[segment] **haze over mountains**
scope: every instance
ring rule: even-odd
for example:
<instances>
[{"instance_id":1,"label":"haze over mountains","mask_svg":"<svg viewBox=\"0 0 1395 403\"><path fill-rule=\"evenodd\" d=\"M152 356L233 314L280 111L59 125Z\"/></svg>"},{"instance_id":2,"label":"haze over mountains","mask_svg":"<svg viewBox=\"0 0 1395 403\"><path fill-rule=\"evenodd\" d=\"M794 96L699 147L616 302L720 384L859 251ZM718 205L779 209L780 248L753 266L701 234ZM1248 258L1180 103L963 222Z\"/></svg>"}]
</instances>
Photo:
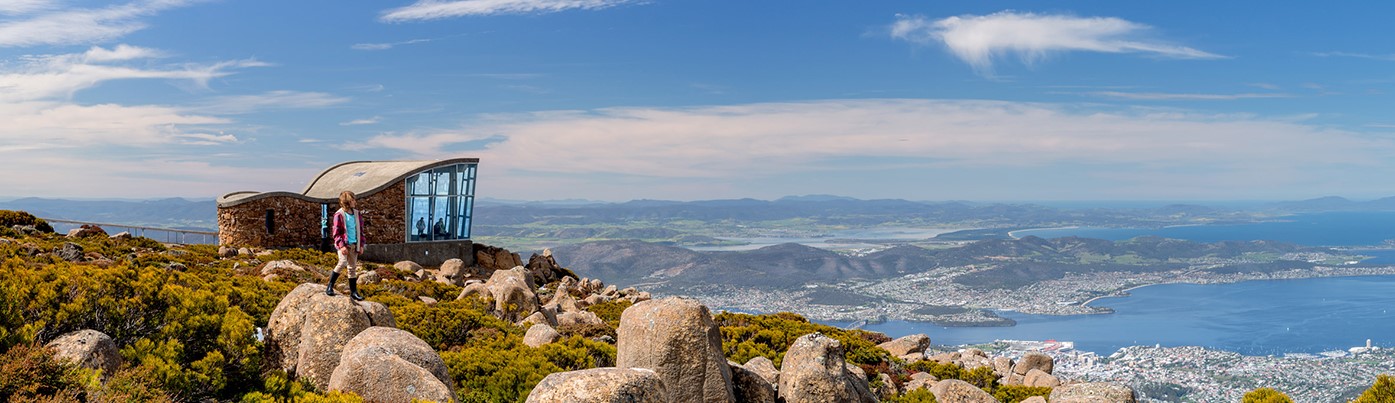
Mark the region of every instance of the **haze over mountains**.
<instances>
[{"instance_id":1,"label":"haze over mountains","mask_svg":"<svg viewBox=\"0 0 1395 403\"><path fill-rule=\"evenodd\" d=\"M1335 196L1259 204L1249 208L1220 207L1195 204L1179 204L1134 208L1107 208L1083 206L1079 208L1051 207L1027 203L983 203L959 201L924 202L895 199L865 200L840 196L808 195L786 197L775 200L739 199L691 201L641 200L617 203L576 200L527 201L483 200L476 206L476 235L510 234L520 225L534 224L568 226L682 220L717 221L772 221L803 218L812 218L829 225L876 225L891 222L973 222L987 226L1015 226L1056 225L1065 222L1080 225L1155 225L1158 219L1182 215L1221 219L1240 218L1240 214L1249 212L1280 213L1328 211L1374 211L1395 210L1395 196L1362 202ZM77 200L31 197L0 202L0 209L23 210L48 218L207 230L217 229L215 201L175 198L137 201L123 200ZM652 233L629 233L635 238L649 238ZM628 234L621 233L603 238L621 238Z\"/></svg>"}]
</instances>

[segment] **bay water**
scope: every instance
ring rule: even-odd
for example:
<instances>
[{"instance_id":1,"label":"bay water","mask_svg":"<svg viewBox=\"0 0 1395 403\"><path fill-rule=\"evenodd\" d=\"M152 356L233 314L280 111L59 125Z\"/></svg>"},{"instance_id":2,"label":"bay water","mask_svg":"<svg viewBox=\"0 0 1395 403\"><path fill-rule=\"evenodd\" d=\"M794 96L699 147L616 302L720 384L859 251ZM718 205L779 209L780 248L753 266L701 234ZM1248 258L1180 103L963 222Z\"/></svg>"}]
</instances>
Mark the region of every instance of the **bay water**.
<instances>
[{"instance_id":1,"label":"bay water","mask_svg":"<svg viewBox=\"0 0 1395 403\"><path fill-rule=\"evenodd\" d=\"M998 313L1017 322L1015 327L944 327L922 322L889 321L864 327L896 337L917 333L929 334L935 344L977 344L1001 339L1074 341L1077 349L1108 355L1123 347L1134 345L1199 346L1233 351L1248 355L1279 355L1289 353L1318 353L1364 346L1368 338L1376 346L1395 347L1395 275L1244 282L1212 285L1162 284L1133 290L1128 297L1099 299L1091 304L1115 309L1113 314L1069 316L1026 315L1013 312ZM1045 238L1072 236L1118 240L1151 235L1202 242L1264 240L1275 240L1311 246L1375 246L1395 238L1395 212L1344 212L1295 215L1271 222L1224 225L1183 226L1160 228L1068 228L1015 231L1014 236L1034 235ZM1371 257L1364 264L1395 264L1395 249L1361 249L1353 252Z\"/></svg>"}]
</instances>

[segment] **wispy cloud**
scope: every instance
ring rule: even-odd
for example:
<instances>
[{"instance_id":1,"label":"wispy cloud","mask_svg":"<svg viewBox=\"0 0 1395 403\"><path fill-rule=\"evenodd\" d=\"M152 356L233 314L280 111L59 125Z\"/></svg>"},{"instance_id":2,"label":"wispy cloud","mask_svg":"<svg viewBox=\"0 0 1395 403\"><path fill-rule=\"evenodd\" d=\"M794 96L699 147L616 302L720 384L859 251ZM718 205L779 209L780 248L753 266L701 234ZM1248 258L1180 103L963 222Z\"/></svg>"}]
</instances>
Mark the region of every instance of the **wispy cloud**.
<instances>
[{"instance_id":1,"label":"wispy cloud","mask_svg":"<svg viewBox=\"0 0 1395 403\"><path fill-rule=\"evenodd\" d=\"M1053 53L1065 52L1136 53L1160 57L1186 59L1212 59L1225 57L1190 47L1168 43L1148 36L1152 30L1150 26L1113 17L1083 17L1002 11L998 13L980 16L969 15L933 20L917 15L899 15L889 28L890 37L921 45L943 44L957 57L983 74L991 74L995 58L1011 55L1028 64L1034 63Z\"/></svg>"},{"instance_id":2,"label":"wispy cloud","mask_svg":"<svg viewBox=\"0 0 1395 403\"><path fill-rule=\"evenodd\" d=\"M386 50L391 49L398 46L424 43L432 41L433 39L422 38L396 42L378 43L361 43L352 45L351 48L355 50L373 51Z\"/></svg>"},{"instance_id":3,"label":"wispy cloud","mask_svg":"<svg viewBox=\"0 0 1395 403\"><path fill-rule=\"evenodd\" d=\"M33 56L23 59L12 65L0 64L0 90L0 101L25 101L67 98L77 91L95 86L108 81L138 79L158 79L187 80L203 86L210 79L229 75L237 68L262 67L268 64L254 60L236 60L204 65L191 64L174 67L137 67L126 62L160 56L160 51L125 45L119 45L111 49L93 47L84 53L76 54Z\"/></svg>"},{"instance_id":4,"label":"wispy cloud","mask_svg":"<svg viewBox=\"0 0 1395 403\"><path fill-rule=\"evenodd\" d=\"M55 0L6 0L0 3L0 15L20 15L53 8L57 5Z\"/></svg>"},{"instance_id":5,"label":"wispy cloud","mask_svg":"<svg viewBox=\"0 0 1395 403\"><path fill-rule=\"evenodd\" d=\"M1100 91L1084 93L1088 95L1133 100L1231 100L1277 98L1285 98L1292 97L1292 95L1283 93L1247 93L1225 94L1203 93L1178 93L1144 92Z\"/></svg>"},{"instance_id":6,"label":"wispy cloud","mask_svg":"<svg viewBox=\"0 0 1395 403\"><path fill-rule=\"evenodd\" d=\"M0 47L21 47L41 45L67 45L97 43L112 40L147 27L142 19L166 10L191 4L195 0L146 0L100 8L52 9L53 2L28 0L22 0L0 10L24 16L0 21Z\"/></svg>"},{"instance_id":7,"label":"wispy cloud","mask_svg":"<svg viewBox=\"0 0 1395 403\"><path fill-rule=\"evenodd\" d=\"M1348 52L1336 51L1334 52L1316 52L1312 53L1313 56L1322 57L1337 57L1356 58L1386 61L1395 61L1395 54L1374 54L1368 53Z\"/></svg>"},{"instance_id":8,"label":"wispy cloud","mask_svg":"<svg viewBox=\"0 0 1395 403\"><path fill-rule=\"evenodd\" d=\"M348 102L348 98L320 92L307 92L280 90L267 92L260 94L224 96L213 98L200 105L189 109L203 113L219 115L242 114L271 110L277 110L290 108L297 109L305 109L322 108L342 104Z\"/></svg>"},{"instance_id":9,"label":"wispy cloud","mask_svg":"<svg viewBox=\"0 0 1395 403\"><path fill-rule=\"evenodd\" d=\"M866 169L886 160L916 166L911 172L959 173L993 183L1018 181L1024 172L1062 172L1068 167L1109 167L1072 182L1096 182L1094 190L1108 192L1106 182L1153 188L1148 197L1182 197L1180 189L1193 189L1214 198L1219 188L1238 198L1248 191L1309 184L1334 164L1362 167L1364 171L1395 175L1395 164L1387 156L1395 152L1395 142L1313 125L1290 119L1081 104L1048 104L989 101L891 99L859 99L678 108L620 108L488 116L457 129L427 132L379 134L347 148L399 151L420 158L472 155L486 159L496 183L525 183L534 175L562 175L579 189L597 182L624 182L632 189L671 183L756 183L783 175L805 178L817 171ZM1208 172L1205 178L1176 172ZM539 164L535 161L564 161L568 164ZM1104 170L1118 178L1101 180ZM1100 193L1109 197L1144 197ZM529 192L524 186L510 191Z\"/></svg>"},{"instance_id":10,"label":"wispy cloud","mask_svg":"<svg viewBox=\"0 0 1395 403\"><path fill-rule=\"evenodd\" d=\"M412 5L385 11L379 20L386 22L404 22L421 21L470 16L481 16L505 14L533 14L552 13L575 9L590 10L607 8L631 2L631 0L462 0L452 1L430 0L420 0Z\"/></svg>"},{"instance_id":11,"label":"wispy cloud","mask_svg":"<svg viewBox=\"0 0 1395 403\"><path fill-rule=\"evenodd\" d=\"M370 125L376 124L381 122L381 116L374 116L370 118L350 120L350 121L340 123L341 126Z\"/></svg>"}]
</instances>

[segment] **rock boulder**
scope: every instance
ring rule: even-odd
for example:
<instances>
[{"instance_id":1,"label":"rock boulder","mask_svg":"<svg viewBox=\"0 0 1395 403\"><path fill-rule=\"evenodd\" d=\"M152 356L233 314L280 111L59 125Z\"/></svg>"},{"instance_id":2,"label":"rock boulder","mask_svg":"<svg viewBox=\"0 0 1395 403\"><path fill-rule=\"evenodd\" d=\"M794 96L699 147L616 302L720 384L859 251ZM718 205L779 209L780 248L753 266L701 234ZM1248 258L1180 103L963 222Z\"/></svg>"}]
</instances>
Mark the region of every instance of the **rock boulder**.
<instances>
[{"instance_id":1,"label":"rock boulder","mask_svg":"<svg viewBox=\"0 0 1395 403\"><path fill-rule=\"evenodd\" d=\"M773 384L760 375L740 365L729 365L732 375L732 386L736 402L747 403L775 403L777 399L777 394Z\"/></svg>"},{"instance_id":2,"label":"rock boulder","mask_svg":"<svg viewBox=\"0 0 1395 403\"><path fill-rule=\"evenodd\" d=\"M527 330L522 343L535 348L557 341L561 336L557 331L547 324L534 324Z\"/></svg>"},{"instance_id":3,"label":"rock boulder","mask_svg":"<svg viewBox=\"0 0 1395 403\"><path fill-rule=\"evenodd\" d=\"M45 345L54 350L56 359L69 361L82 367L102 370L103 376L109 376L115 372L119 366L121 359L119 351L112 338L104 333L95 330L87 329L68 333L61 336Z\"/></svg>"},{"instance_id":4,"label":"rock boulder","mask_svg":"<svg viewBox=\"0 0 1395 403\"><path fill-rule=\"evenodd\" d=\"M449 376L445 363L435 351L422 340L405 331L388 327L370 327L357 335L344 346L340 363L336 366L328 383L328 389L355 393L371 402L407 402L416 399L426 401L448 402L454 400L453 382Z\"/></svg>"},{"instance_id":5,"label":"rock boulder","mask_svg":"<svg viewBox=\"0 0 1395 403\"><path fill-rule=\"evenodd\" d=\"M506 270L496 270L485 284L495 302L493 315L509 322L516 322L530 315L538 310L540 303L534 291L537 287L532 283L530 273L521 266Z\"/></svg>"},{"instance_id":6,"label":"rock boulder","mask_svg":"<svg viewBox=\"0 0 1395 403\"><path fill-rule=\"evenodd\" d=\"M526 403L669 403L668 392L663 381L655 371L639 368L597 368L591 369L550 374L537 384L527 398Z\"/></svg>"},{"instance_id":7,"label":"rock boulder","mask_svg":"<svg viewBox=\"0 0 1395 403\"><path fill-rule=\"evenodd\" d=\"M1108 383L1079 383L1075 384L1064 385L1054 388L1048 399L1052 403L1135 403L1136 399L1133 390L1126 386Z\"/></svg>"},{"instance_id":8,"label":"rock boulder","mask_svg":"<svg viewBox=\"0 0 1395 403\"><path fill-rule=\"evenodd\" d=\"M906 336L884 343L878 345L878 347L885 349L894 356L902 356L919 353L923 354L925 350L929 347L931 341L929 337L923 334L916 334Z\"/></svg>"},{"instance_id":9,"label":"rock boulder","mask_svg":"<svg viewBox=\"0 0 1395 403\"><path fill-rule=\"evenodd\" d=\"M325 389L334 370L340 361L340 355L345 345L360 332L372 326L396 326L395 321L387 308L379 303L368 301L356 302L343 295L330 296L324 295L324 286L320 284L301 284L284 297L270 315L265 343L267 347L268 361L279 368L309 381L321 390Z\"/></svg>"},{"instance_id":10,"label":"rock boulder","mask_svg":"<svg viewBox=\"0 0 1395 403\"><path fill-rule=\"evenodd\" d=\"M1032 369L1037 369L1048 374L1053 373L1054 363L1053 358L1045 354L1034 352L1028 352L1013 366L1013 373L1019 375L1026 375Z\"/></svg>"},{"instance_id":11,"label":"rock boulder","mask_svg":"<svg viewBox=\"0 0 1395 403\"><path fill-rule=\"evenodd\" d=\"M759 375L773 385L779 385L779 372L770 359L762 356L758 356L752 358L746 362L743 366L747 369Z\"/></svg>"},{"instance_id":12,"label":"rock boulder","mask_svg":"<svg viewBox=\"0 0 1395 403\"><path fill-rule=\"evenodd\" d=\"M708 309L695 300L674 297L637 304L623 311L617 333L617 366L624 368L646 368L654 370L664 382L669 394L669 400L675 402L734 402L730 369L723 354L721 334ZM559 324L565 321L563 315L559 315Z\"/></svg>"},{"instance_id":13,"label":"rock boulder","mask_svg":"<svg viewBox=\"0 0 1395 403\"><path fill-rule=\"evenodd\" d=\"M964 381L951 379L938 382L930 389L931 393L936 396L936 401L947 403L999 403L996 399L981 389Z\"/></svg>"},{"instance_id":14,"label":"rock boulder","mask_svg":"<svg viewBox=\"0 0 1395 403\"><path fill-rule=\"evenodd\" d=\"M791 346L784 357L780 371L778 394L786 403L812 403L816 402L839 403L877 403L876 398L868 391L859 389L854 375L847 370L842 346L838 341L818 333L800 336Z\"/></svg>"},{"instance_id":15,"label":"rock boulder","mask_svg":"<svg viewBox=\"0 0 1395 403\"><path fill-rule=\"evenodd\" d=\"M1024 386L1033 387L1055 387L1060 385L1059 379L1055 376L1042 371L1038 369L1033 368L1025 375L1023 383Z\"/></svg>"}]
</instances>

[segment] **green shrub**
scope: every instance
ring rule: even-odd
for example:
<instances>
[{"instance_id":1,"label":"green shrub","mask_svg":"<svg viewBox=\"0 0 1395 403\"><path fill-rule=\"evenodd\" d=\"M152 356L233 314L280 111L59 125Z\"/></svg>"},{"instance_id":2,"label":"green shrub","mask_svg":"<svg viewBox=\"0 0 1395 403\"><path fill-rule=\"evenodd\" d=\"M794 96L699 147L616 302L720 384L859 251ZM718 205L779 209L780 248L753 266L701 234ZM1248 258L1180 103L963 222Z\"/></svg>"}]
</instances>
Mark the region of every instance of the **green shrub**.
<instances>
[{"instance_id":1,"label":"green shrub","mask_svg":"<svg viewBox=\"0 0 1395 403\"><path fill-rule=\"evenodd\" d=\"M633 305L631 301L624 299L616 299L587 307L586 310L596 314L601 319L611 328L618 328L621 315L625 309Z\"/></svg>"},{"instance_id":2,"label":"green shrub","mask_svg":"<svg viewBox=\"0 0 1395 403\"><path fill-rule=\"evenodd\" d=\"M724 352L730 360L743 363L757 356L763 356L773 361L777 367L782 363L783 355L798 337L811 333L819 332L840 342L845 351L846 361L860 365L874 365L891 360L889 353L870 342L865 330L848 330L812 323L800 316L792 313L783 313L756 315L723 312L713 318L721 328Z\"/></svg>"},{"instance_id":3,"label":"green shrub","mask_svg":"<svg viewBox=\"0 0 1395 403\"><path fill-rule=\"evenodd\" d=\"M0 401L29 401L45 397L82 390L84 386L83 376L75 365L55 359L53 351L45 347L34 345L17 345L0 355Z\"/></svg>"},{"instance_id":4,"label":"green shrub","mask_svg":"<svg viewBox=\"0 0 1395 403\"><path fill-rule=\"evenodd\" d=\"M991 393L999 402L1006 403L1018 403L1033 396L1040 396L1044 398L1048 397L1053 389L1049 387L1033 387L1018 385L1000 385Z\"/></svg>"},{"instance_id":5,"label":"green shrub","mask_svg":"<svg viewBox=\"0 0 1395 403\"><path fill-rule=\"evenodd\" d=\"M1385 374L1381 374L1377 378L1373 385L1359 396L1353 403L1382 403L1395 402L1395 377Z\"/></svg>"},{"instance_id":6,"label":"green shrub","mask_svg":"<svg viewBox=\"0 0 1395 403\"><path fill-rule=\"evenodd\" d=\"M466 344L472 331L483 328L503 329L515 327L513 325L498 319L480 309L470 301L455 301L439 303L429 306L421 302L411 301L404 303L395 300L395 304L390 307L399 328L414 334L438 350L447 350L452 347Z\"/></svg>"},{"instance_id":7,"label":"green shrub","mask_svg":"<svg viewBox=\"0 0 1395 403\"><path fill-rule=\"evenodd\" d=\"M54 233L54 228L44 220L38 218L30 213L22 211L0 210L0 227L8 228L17 225L26 226L31 225L35 227L38 231L46 233Z\"/></svg>"}]
</instances>

